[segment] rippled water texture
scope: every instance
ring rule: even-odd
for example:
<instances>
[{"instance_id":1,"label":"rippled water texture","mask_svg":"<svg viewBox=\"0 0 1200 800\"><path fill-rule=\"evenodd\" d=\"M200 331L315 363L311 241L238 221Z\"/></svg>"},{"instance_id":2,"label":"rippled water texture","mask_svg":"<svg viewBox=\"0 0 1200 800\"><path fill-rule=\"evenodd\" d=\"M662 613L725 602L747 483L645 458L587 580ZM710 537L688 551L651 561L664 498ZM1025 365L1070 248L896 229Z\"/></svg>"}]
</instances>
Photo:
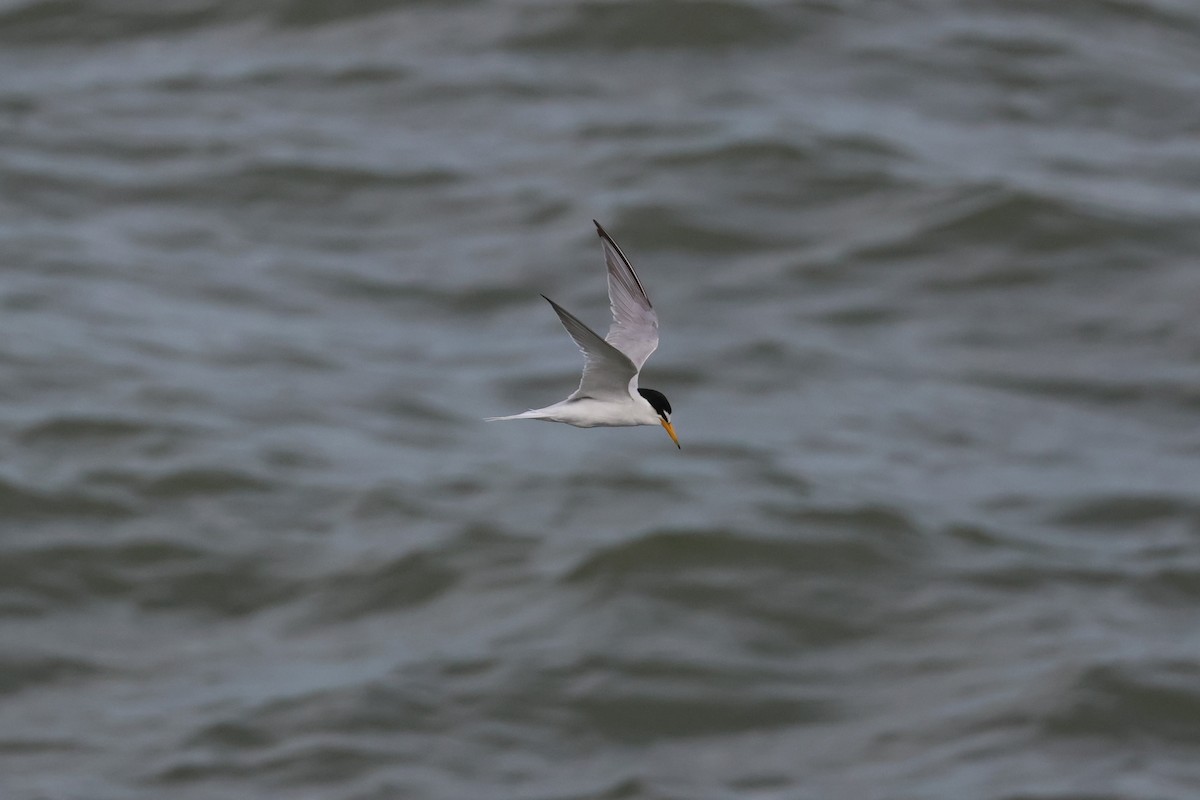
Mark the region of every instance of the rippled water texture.
<instances>
[{"instance_id":1,"label":"rippled water texture","mask_svg":"<svg viewBox=\"0 0 1200 800\"><path fill-rule=\"evenodd\" d=\"M5 800L412 799L1190 800L1200 794L1200 101L1200 6L1181 0L538 2L7 0L0 3L0 435L0 796ZM603 221L637 266L662 318L662 344L641 381L671 398L682 451L657 428L597 430L480 420L556 401L576 386L580 359L539 292L603 329L607 315L602 256L590 219Z\"/></svg>"}]
</instances>

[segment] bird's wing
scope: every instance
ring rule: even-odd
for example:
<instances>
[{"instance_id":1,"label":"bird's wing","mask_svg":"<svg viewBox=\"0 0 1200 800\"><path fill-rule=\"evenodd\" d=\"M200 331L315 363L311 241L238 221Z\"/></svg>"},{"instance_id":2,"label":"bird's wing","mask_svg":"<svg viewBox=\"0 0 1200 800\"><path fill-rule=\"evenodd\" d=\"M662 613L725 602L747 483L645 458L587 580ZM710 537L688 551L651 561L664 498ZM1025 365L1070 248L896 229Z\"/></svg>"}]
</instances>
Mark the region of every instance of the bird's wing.
<instances>
[{"instance_id":1,"label":"bird's wing","mask_svg":"<svg viewBox=\"0 0 1200 800\"><path fill-rule=\"evenodd\" d=\"M557 314L562 324L586 358L579 388L568 399L588 397L600 400L609 399L628 400L636 387L631 383L637 379L638 370L626 355L601 338L583 323L556 303L543 295Z\"/></svg>"},{"instance_id":2,"label":"bird's wing","mask_svg":"<svg viewBox=\"0 0 1200 800\"><path fill-rule=\"evenodd\" d=\"M639 280L621 250L599 223L593 220L602 241L608 273L608 290L613 320L605 340L626 355L639 371L650 355L656 350L659 340L657 315Z\"/></svg>"}]
</instances>

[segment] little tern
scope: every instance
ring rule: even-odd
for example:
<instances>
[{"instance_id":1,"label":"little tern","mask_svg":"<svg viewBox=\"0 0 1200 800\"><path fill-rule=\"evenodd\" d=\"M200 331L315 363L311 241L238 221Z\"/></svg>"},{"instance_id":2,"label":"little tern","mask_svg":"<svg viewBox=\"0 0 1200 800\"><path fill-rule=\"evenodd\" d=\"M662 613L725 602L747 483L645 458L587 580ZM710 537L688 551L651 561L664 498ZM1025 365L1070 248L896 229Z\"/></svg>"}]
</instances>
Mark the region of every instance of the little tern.
<instances>
[{"instance_id":1,"label":"little tern","mask_svg":"<svg viewBox=\"0 0 1200 800\"><path fill-rule=\"evenodd\" d=\"M679 448L679 442L670 419L671 405L662 392L638 386L640 370L659 343L657 315L642 285L622 251L599 223L593 220L602 243L607 266L609 298L613 320L606 337L602 338L574 316L543 294L586 359L578 389L563 401L516 415L486 418L490 421L530 419L565 423L581 428L661 425Z\"/></svg>"}]
</instances>

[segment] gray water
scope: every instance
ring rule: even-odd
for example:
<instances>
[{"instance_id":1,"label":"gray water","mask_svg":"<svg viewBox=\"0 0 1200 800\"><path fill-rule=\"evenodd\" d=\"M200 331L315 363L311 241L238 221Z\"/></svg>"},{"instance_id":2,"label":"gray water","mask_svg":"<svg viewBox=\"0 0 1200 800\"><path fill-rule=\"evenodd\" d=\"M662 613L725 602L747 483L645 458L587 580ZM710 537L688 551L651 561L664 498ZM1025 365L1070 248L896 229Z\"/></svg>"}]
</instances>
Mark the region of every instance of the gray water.
<instances>
[{"instance_id":1,"label":"gray water","mask_svg":"<svg viewBox=\"0 0 1200 800\"><path fill-rule=\"evenodd\" d=\"M886 798L1000 800L1196 798L1200 785L1200 6L1185 0L542 2L8 0L0 5L0 521L0 796L3 800L152 798L521 799ZM606 430L480 420L559 400L575 387L581 360L539 292L603 330L608 312L595 217L609 229L637 267L661 317L662 340L641 381L671 398L681 451L657 428Z\"/></svg>"}]
</instances>

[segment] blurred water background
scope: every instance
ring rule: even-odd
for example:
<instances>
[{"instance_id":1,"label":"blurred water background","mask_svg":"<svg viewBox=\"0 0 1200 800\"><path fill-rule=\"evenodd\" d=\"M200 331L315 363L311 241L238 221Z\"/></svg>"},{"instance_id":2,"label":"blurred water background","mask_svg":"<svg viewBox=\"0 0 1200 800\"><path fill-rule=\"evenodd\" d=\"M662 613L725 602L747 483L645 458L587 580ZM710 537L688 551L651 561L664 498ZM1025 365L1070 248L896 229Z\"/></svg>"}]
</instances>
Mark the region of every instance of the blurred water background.
<instances>
[{"instance_id":1,"label":"blurred water background","mask_svg":"<svg viewBox=\"0 0 1200 800\"><path fill-rule=\"evenodd\" d=\"M847 798L1109 800L1200 797L1200 5L1181 0L447 2L272 0L3 0L0 15L0 794L6 800L114 800L127 798L574 799ZM558 400L575 386L581 360L538 293L547 293L602 331L608 321L597 218L637 266L662 318L662 344L642 379L672 399L682 452L657 428L601 430L479 420Z\"/></svg>"}]
</instances>

